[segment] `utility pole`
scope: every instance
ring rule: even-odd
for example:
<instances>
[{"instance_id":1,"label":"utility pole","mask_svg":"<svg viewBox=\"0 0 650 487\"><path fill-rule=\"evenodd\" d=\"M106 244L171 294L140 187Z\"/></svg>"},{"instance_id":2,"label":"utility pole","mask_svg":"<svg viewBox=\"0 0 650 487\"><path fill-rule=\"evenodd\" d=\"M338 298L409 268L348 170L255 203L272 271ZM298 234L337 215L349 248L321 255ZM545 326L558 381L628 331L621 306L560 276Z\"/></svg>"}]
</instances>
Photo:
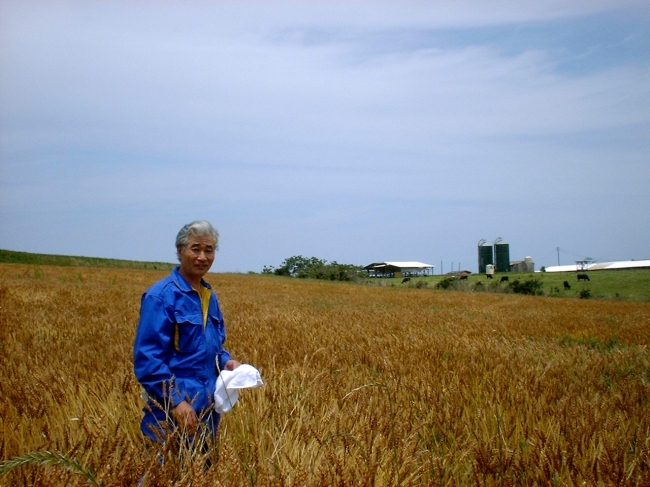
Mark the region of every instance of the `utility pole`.
<instances>
[{"instance_id":1,"label":"utility pole","mask_svg":"<svg viewBox=\"0 0 650 487\"><path fill-rule=\"evenodd\" d=\"M560 266L560 249L561 248L557 247L557 254L558 262L558 266Z\"/></svg>"}]
</instances>

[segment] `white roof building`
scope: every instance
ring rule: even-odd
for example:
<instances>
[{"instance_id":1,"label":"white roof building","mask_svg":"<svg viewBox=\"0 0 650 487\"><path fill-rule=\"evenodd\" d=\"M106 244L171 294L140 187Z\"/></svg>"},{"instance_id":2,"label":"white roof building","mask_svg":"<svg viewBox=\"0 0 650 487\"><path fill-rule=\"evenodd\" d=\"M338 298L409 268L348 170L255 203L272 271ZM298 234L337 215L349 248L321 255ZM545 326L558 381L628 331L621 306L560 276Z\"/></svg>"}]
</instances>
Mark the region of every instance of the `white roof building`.
<instances>
[{"instance_id":1,"label":"white roof building","mask_svg":"<svg viewBox=\"0 0 650 487\"><path fill-rule=\"evenodd\" d=\"M615 262L595 263L585 264L584 267L577 264L554 266L545 267L545 272L573 272L585 270L589 271L598 270L630 269L635 268L650 268L650 260L632 260L630 261L621 261Z\"/></svg>"}]
</instances>

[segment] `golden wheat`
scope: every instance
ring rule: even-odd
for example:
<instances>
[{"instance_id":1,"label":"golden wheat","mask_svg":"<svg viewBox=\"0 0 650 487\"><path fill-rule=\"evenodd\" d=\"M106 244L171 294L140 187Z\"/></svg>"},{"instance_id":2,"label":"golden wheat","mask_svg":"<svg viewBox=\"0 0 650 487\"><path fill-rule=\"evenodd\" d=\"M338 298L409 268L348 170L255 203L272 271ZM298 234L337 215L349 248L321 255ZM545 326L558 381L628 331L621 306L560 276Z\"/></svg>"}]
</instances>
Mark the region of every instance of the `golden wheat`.
<instances>
[{"instance_id":1,"label":"golden wheat","mask_svg":"<svg viewBox=\"0 0 650 487\"><path fill-rule=\"evenodd\" d=\"M0 423L2 430L0 457L6 468L0 484L40 486L84 485L88 478L52 464L26 461L14 468L9 462L35 452L49 452L89 473L101 485L134 485L146 471L149 485L297 486L480 485L650 485L650 304L562 299L481 293L462 293L294 280L267 276L208 274L220 297L228 327L227 347L237 359L259 367L266 386L242 393L238 406L223 417L219 438L211 455L213 467L204 472L204 458L176 458L173 452L148 450L138 430L142 404L132 370L132 343L138 316L140 294L167 272L43 267L0 264Z\"/></svg>"}]
</instances>

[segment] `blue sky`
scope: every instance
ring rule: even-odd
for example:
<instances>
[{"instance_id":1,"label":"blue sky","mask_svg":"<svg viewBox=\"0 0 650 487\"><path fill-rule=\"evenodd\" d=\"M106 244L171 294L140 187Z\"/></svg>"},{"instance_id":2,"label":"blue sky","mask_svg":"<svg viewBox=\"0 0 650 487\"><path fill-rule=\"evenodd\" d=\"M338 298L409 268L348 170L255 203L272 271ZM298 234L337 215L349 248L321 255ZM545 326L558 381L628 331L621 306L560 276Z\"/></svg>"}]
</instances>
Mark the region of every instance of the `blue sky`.
<instances>
[{"instance_id":1,"label":"blue sky","mask_svg":"<svg viewBox=\"0 0 650 487\"><path fill-rule=\"evenodd\" d=\"M472 1L402 2L50 1L0 1L0 248L46 253L174 262L174 238L181 225L198 218L212 220L223 238L213 271L259 271L294 254L359 265L377 261L424 261L446 272L453 266L477 271L477 242L500 237L509 244L512 261L531 255L537 267L557 264L559 246L561 265L588 257L603 261L650 258L650 4L643 1Z\"/></svg>"}]
</instances>

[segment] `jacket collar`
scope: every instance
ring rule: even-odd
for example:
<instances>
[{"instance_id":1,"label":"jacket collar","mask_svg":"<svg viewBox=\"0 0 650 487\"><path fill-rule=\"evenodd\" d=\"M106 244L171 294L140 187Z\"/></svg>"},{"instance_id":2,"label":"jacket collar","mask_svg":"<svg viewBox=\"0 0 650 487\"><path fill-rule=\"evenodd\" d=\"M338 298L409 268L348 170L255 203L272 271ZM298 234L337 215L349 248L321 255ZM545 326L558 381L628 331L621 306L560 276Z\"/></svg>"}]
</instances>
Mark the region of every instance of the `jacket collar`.
<instances>
[{"instance_id":1,"label":"jacket collar","mask_svg":"<svg viewBox=\"0 0 650 487\"><path fill-rule=\"evenodd\" d=\"M176 266L172 271L173 279L177 286L184 292L189 292L193 291L193 289L186 279L180 274L179 269L180 271L180 266ZM208 283L203 279L201 279L201 285L209 289L212 289L209 283Z\"/></svg>"}]
</instances>

